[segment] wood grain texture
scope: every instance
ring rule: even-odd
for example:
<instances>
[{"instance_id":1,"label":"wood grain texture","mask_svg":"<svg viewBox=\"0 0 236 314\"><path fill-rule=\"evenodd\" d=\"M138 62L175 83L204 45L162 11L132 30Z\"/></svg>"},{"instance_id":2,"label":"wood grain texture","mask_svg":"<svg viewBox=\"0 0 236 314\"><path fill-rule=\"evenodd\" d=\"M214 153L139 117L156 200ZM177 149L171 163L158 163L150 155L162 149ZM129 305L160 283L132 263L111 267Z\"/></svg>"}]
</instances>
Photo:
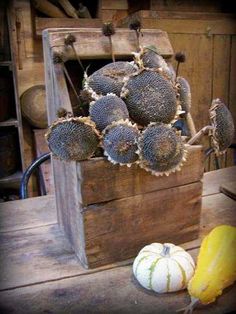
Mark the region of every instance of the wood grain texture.
<instances>
[{"instance_id":1,"label":"wood grain texture","mask_svg":"<svg viewBox=\"0 0 236 314\"><path fill-rule=\"evenodd\" d=\"M79 19L65 18L49 18L35 17L35 27L36 35L38 36L42 36L42 32L44 29L53 28L57 28L59 25L64 28L90 28L88 27L94 28L98 28L102 26L102 20L98 19L93 19L83 18Z\"/></svg>"},{"instance_id":2,"label":"wood grain texture","mask_svg":"<svg viewBox=\"0 0 236 314\"><path fill-rule=\"evenodd\" d=\"M188 80L191 88L192 101L191 112L197 131L209 124L209 110L212 99L212 78L211 74L213 69L212 56L212 49L213 39L204 35L198 34L180 34L170 33L169 37L175 52L184 51L186 55L186 63L181 64L179 74ZM205 149L210 146L208 137L203 137L200 142ZM209 160L207 160L205 166L206 172L209 168Z\"/></svg>"},{"instance_id":3,"label":"wood grain texture","mask_svg":"<svg viewBox=\"0 0 236 314\"><path fill-rule=\"evenodd\" d=\"M52 173L51 160L48 160L41 164L40 169L42 175L42 179L45 186L46 192L46 194L53 194L54 192L54 188L53 177ZM37 157L41 156L41 155L46 153L49 152L49 148L46 142L45 135L45 134L47 130L45 129L35 129L33 130L34 134L35 144L36 153Z\"/></svg>"},{"instance_id":4,"label":"wood grain texture","mask_svg":"<svg viewBox=\"0 0 236 314\"><path fill-rule=\"evenodd\" d=\"M154 18L169 19L181 19L202 20L207 20L230 19L230 20L235 18L235 14L233 13L211 12L204 10L204 12L196 11L187 11L173 10L175 11L169 10L162 10L159 9L155 10L139 10L139 11L132 14L132 16L138 16L143 19L143 18L150 19ZM129 19L131 18L128 15L122 22L121 20L119 24L123 23Z\"/></svg>"},{"instance_id":5,"label":"wood grain texture","mask_svg":"<svg viewBox=\"0 0 236 314\"><path fill-rule=\"evenodd\" d=\"M235 34L236 32L235 20L233 19L226 20L220 19L212 20L214 19L208 20L196 20L186 19L182 20L178 18L174 19L170 18L171 19L166 18L164 19L144 19L142 23L143 28L153 28L165 30L167 33L186 34L186 33L191 34L197 34L208 35L206 34L215 35L222 35L229 34L227 35ZM175 25L175 27L172 26Z\"/></svg>"},{"instance_id":6,"label":"wood grain texture","mask_svg":"<svg viewBox=\"0 0 236 314\"><path fill-rule=\"evenodd\" d=\"M212 49L212 38L201 35L187 34L178 34L170 33L169 36L175 52L184 51L186 55L186 62L180 66L180 70L179 74L187 79L191 87L192 101L192 105L191 110L194 121L196 125L196 129L198 130L209 123L208 112L211 102L212 80L211 76L212 66L212 56L210 52Z\"/></svg>"},{"instance_id":7,"label":"wood grain texture","mask_svg":"<svg viewBox=\"0 0 236 314\"><path fill-rule=\"evenodd\" d=\"M45 30L43 33L49 32L49 43L50 47L53 47L53 50L64 54L69 59L75 59L73 50L69 47L65 47L64 42L65 37L68 33L72 33L76 38L74 45L77 53L81 59L93 59L110 58L110 47L108 39L102 33L100 28L68 29L58 29ZM113 49L116 56L120 58L130 56L132 51L136 51L136 36L135 32L128 29L118 29L117 27L116 32L112 37L113 43ZM172 47L169 40L167 33L159 30L159 29L154 30L148 29L142 29L143 36L140 37L140 44L145 46L151 43L159 47L159 51L163 56L170 57L173 53Z\"/></svg>"},{"instance_id":8,"label":"wood grain texture","mask_svg":"<svg viewBox=\"0 0 236 314\"><path fill-rule=\"evenodd\" d=\"M112 21L115 27L116 26L118 25L120 20L125 19L123 18L127 17L127 10L120 10L106 9L102 9L101 12L101 18L103 22L107 22Z\"/></svg>"},{"instance_id":9,"label":"wood grain texture","mask_svg":"<svg viewBox=\"0 0 236 314\"><path fill-rule=\"evenodd\" d=\"M233 199L236 200L236 181L232 181L234 182L228 182L220 185L220 192L224 193L224 194Z\"/></svg>"},{"instance_id":10,"label":"wood grain texture","mask_svg":"<svg viewBox=\"0 0 236 314\"><path fill-rule=\"evenodd\" d=\"M198 181L202 178L203 172L203 154L202 147L198 145L188 148L188 153L187 160L180 171L173 173L168 176L161 176L157 177L150 174L136 165L134 165L130 168L112 164L104 158L93 158L87 161L82 161L77 164L77 171L81 195L80 202L84 205L102 202L114 199L117 199L150 192L157 190L165 189L176 186Z\"/></svg>"},{"instance_id":11,"label":"wood grain texture","mask_svg":"<svg viewBox=\"0 0 236 314\"><path fill-rule=\"evenodd\" d=\"M234 181L236 177L236 167L230 167L228 168L220 169L213 172L209 172L204 174L204 178L203 191L202 195L205 196L219 193L220 185L229 182Z\"/></svg>"},{"instance_id":12,"label":"wood grain texture","mask_svg":"<svg viewBox=\"0 0 236 314\"><path fill-rule=\"evenodd\" d=\"M174 313L176 310L185 306L190 303L190 298L186 291L181 291L177 293L167 294L156 294L146 290L138 284L133 275L131 266L124 266L108 270L66 279L62 279L55 282L44 283L28 287L24 287L9 291L5 291L1 292L0 308L7 311L3 313L26 313L30 310L31 313L42 313L46 312L53 313L130 313ZM234 285L224 291L223 295L218 298L216 302L207 306L198 306L194 311L197 313L211 314L220 313L228 313L234 310L236 306L234 295L236 291L236 286ZM197 248L189 251L195 260L198 253Z\"/></svg>"},{"instance_id":13,"label":"wood grain texture","mask_svg":"<svg viewBox=\"0 0 236 314\"><path fill-rule=\"evenodd\" d=\"M229 109L232 114L234 121L235 126L235 130L234 143L236 143L236 107L235 103L236 95L236 85L235 87L236 74L236 36L232 36L231 39L231 48L230 67L230 81L229 100ZM234 165L236 164L236 154L235 150L231 149L229 150L228 148L227 153L226 160L227 166Z\"/></svg>"},{"instance_id":14,"label":"wood grain texture","mask_svg":"<svg viewBox=\"0 0 236 314\"><path fill-rule=\"evenodd\" d=\"M0 291L3 290L50 281L60 280L62 278L77 276L90 273L94 273L94 270L87 270L80 264L69 243L59 228L58 224L46 225L45 221L43 226L35 226L32 218L32 228L18 230L14 231L15 227L9 232L4 232L0 234L1 245L0 260L0 265L2 270L4 269L0 276ZM132 262L127 260L124 262L111 264L96 269L96 271L117 267Z\"/></svg>"},{"instance_id":15,"label":"wood grain texture","mask_svg":"<svg viewBox=\"0 0 236 314\"><path fill-rule=\"evenodd\" d=\"M200 0L196 2L197 1L191 0L184 0L180 1L170 0L151 0L150 10L158 10L162 11L163 10L176 11L180 10L178 11L203 12L220 12L222 8L221 7L220 2L216 1L212 2L211 0Z\"/></svg>"},{"instance_id":16,"label":"wood grain texture","mask_svg":"<svg viewBox=\"0 0 236 314\"><path fill-rule=\"evenodd\" d=\"M236 108L235 104L236 94L236 87L234 83L236 79L236 57L235 59L236 53L236 36L232 36L231 41L231 45L230 72L230 82L229 101L229 108L233 116L236 125ZM236 142L236 135L235 133L235 139L234 139Z\"/></svg>"},{"instance_id":17,"label":"wood grain texture","mask_svg":"<svg viewBox=\"0 0 236 314\"><path fill-rule=\"evenodd\" d=\"M101 0L100 3L101 9L114 10L127 10L128 8L128 1L126 0L113 1L109 0Z\"/></svg>"},{"instance_id":18,"label":"wood grain texture","mask_svg":"<svg viewBox=\"0 0 236 314\"><path fill-rule=\"evenodd\" d=\"M73 314L82 313L145 313L155 313L174 314L176 310L189 304L190 298L186 291L181 291L177 293L167 294L157 294L146 290L139 285L133 276L131 266L124 266L124 267L75 278L63 279L61 281L46 283L39 285L17 289L16 291L6 291L1 293L1 305L3 309L7 309L5 313L16 313L23 314L30 310L31 313L69 313ZM228 313L236 308L235 296L236 286L232 286L224 291L223 295L218 298L216 302L207 306L199 306L193 311L198 314L205 314ZM197 254L197 250L193 250L189 253L195 258Z\"/></svg>"},{"instance_id":19,"label":"wood grain texture","mask_svg":"<svg viewBox=\"0 0 236 314\"><path fill-rule=\"evenodd\" d=\"M10 11L9 18L9 35L11 39L11 57L14 65L13 69L15 84L15 94L16 108L18 123L18 130L20 142L20 148L23 167L24 171L34 158L32 141L33 139L31 131L27 123L21 121L20 97L23 92L34 85L44 84L44 73L42 53L42 45L41 41L34 40L31 15L30 1L24 0L20 1L12 0L9 7ZM20 39L20 55L18 55L16 28L16 12L19 12L17 19L21 26L18 31L18 35ZM36 187L35 180L31 179L29 183L29 195L32 196L36 194ZM22 69L20 69L20 65L22 65Z\"/></svg>"},{"instance_id":20,"label":"wood grain texture","mask_svg":"<svg viewBox=\"0 0 236 314\"><path fill-rule=\"evenodd\" d=\"M86 257L83 249L84 245L83 224L83 218L80 212L80 203L78 191L79 189L76 168L76 162L73 161L69 162L63 162L53 157L51 158L53 172L58 222L60 226L78 253L80 259L83 264L86 264ZM54 64L52 59L51 50L49 43L48 33L46 31L43 37L46 75L47 106L48 110L48 120L50 124L56 118L57 110L61 107L65 108L68 112L72 112L70 100L63 70L63 64Z\"/></svg>"},{"instance_id":21,"label":"wood grain texture","mask_svg":"<svg viewBox=\"0 0 236 314\"><path fill-rule=\"evenodd\" d=\"M25 147L23 131L22 117L20 107L19 95L17 75L18 67L17 60L18 62L19 56L17 55L18 49L17 50L16 22L16 16L12 2L8 7L7 13L8 25L8 30L9 40L11 55L12 67L11 65L12 70L14 90L14 97L15 107L16 108L12 107L14 113L15 110L17 121L18 136L19 142L20 160L19 164L23 171L25 170L26 166L26 161L24 157L24 153Z\"/></svg>"},{"instance_id":22,"label":"wood grain texture","mask_svg":"<svg viewBox=\"0 0 236 314\"><path fill-rule=\"evenodd\" d=\"M91 205L87 206L84 210L85 249L89 267L94 267L133 257L146 243L155 242L172 242L179 243L186 242L198 237L200 218L202 184L199 182L191 184L143 194L99 204Z\"/></svg>"},{"instance_id":23,"label":"wood grain texture","mask_svg":"<svg viewBox=\"0 0 236 314\"><path fill-rule=\"evenodd\" d=\"M55 196L51 195L43 196L40 197L1 203L0 206L0 232L13 231L20 229L31 228L48 224L54 223L56 219ZM231 167L210 172L204 174L203 179L203 205L206 201L206 196L213 196L220 193L219 192L220 185L233 181L235 181L236 175L236 167ZM37 225L35 225L35 221L38 221ZM204 205L203 207L203 213L204 211ZM222 194L219 195L222 197ZM213 197L213 201L215 198ZM20 217L22 214L22 218ZM11 213L12 215L8 214ZM217 211L217 205L216 208Z\"/></svg>"},{"instance_id":24,"label":"wood grain texture","mask_svg":"<svg viewBox=\"0 0 236 314\"><path fill-rule=\"evenodd\" d=\"M23 200L19 200L12 202L7 202L0 204L0 233L38 227L47 225L48 224L55 224L57 221L56 212L55 199L53 195L48 196L36 197L34 199L30 198Z\"/></svg>"}]
</instances>

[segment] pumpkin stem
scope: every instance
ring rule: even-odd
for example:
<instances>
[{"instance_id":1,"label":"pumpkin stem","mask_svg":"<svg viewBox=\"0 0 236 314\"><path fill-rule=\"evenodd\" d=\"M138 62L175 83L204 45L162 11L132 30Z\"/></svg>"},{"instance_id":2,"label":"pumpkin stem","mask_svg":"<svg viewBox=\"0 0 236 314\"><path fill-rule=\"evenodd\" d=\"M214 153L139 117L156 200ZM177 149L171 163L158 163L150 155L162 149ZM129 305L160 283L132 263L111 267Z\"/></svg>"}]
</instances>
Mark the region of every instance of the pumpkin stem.
<instances>
[{"instance_id":1,"label":"pumpkin stem","mask_svg":"<svg viewBox=\"0 0 236 314\"><path fill-rule=\"evenodd\" d=\"M164 256L169 256L170 248L169 246L164 244L163 247L163 249L160 255L166 257Z\"/></svg>"},{"instance_id":2,"label":"pumpkin stem","mask_svg":"<svg viewBox=\"0 0 236 314\"><path fill-rule=\"evenodd\" d=\"M176 312L185 312L182 314L192 314L195 306L199 303L199 299L195 298L196 297L191 297L191 301L190 304L183 308L176 310Z\"/></svg>"}]
</instances>

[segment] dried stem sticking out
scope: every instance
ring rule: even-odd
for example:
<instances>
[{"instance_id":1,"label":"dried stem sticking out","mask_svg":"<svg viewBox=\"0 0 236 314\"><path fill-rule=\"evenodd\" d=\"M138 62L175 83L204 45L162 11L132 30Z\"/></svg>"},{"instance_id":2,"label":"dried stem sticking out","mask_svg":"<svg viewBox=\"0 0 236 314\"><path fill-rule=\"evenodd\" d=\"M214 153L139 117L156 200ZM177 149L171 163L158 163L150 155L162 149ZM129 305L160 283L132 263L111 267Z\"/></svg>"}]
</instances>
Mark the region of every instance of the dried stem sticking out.
<instances>
[{"instance_id":1,"label":"dried stem sticking out","mask_svg":"<svg viewBox=\"0 0 236 314\"><path fill-rule=\"evenodd\" d=\"M132 30L135 30L137 41L137 51L141 50L140 49L140 41L141 25L141 21L137 18L136 17L132 19L129 24L129 28Z\"/></svg>"},{"instance_id":2,"label":"dried stem sticking out","mask_svg":"<svg viewBox=\"0 0 236 314\"><path fill-rule=\"evenodd\" d=\"M177 79L178 75L180 63L184 63L186 61L186 57L184 53L185 52L177 52L175 55L175 59L177 62L176 73L176 77Z\"/></svg>"},{"instance_id":3,"label":"dried stem sticking out","mask_svg":"<svg viewBox=\"0 0 236 314\"><path fill-rule=\"evenodd\" d=\"M65 45L67 46L71 46L71 47L78 62L80 66L84 73L85 71L85 70L81 61L78 54L77 54L76 50L74 46L74 42L76 42L76 40L75 36L71 35L73 34L68 34L65 38Z\"/></svg>"},{"instance_id":4,"label":"dried stem sticking out","mask_svg":"<svg viewBox=\"0 0 236 314\"><path fill-rule=\"evenodd\" d=\"M78 106L79 108L79 110L82 112L83 116L86 116L85 112L81 106L78 105L81 104L80 103L80 98L72 82L68 72L64 64L63 69L63 70L67 79L68 83L69 82L71 89L72 89L75 96L78 102L78 103L79 104L73 107L73 111L78 109Z\"/></svg>"},{"instance_id":5,"label":"dried stem sticking out","mask_svg":"<svg viewBox=\"0 0 236 314\"><path fill-rule=\"evenodd\" d=\"M196 305L200 303L199 299L192 297L191 298L191 303L187 306L183 308L176 310L176 312L183 312L183 314L192 314L194 309L195 306L196 308Z\"/></svg>"},{"instance_id":6,"label":"dried stem sticking out","mask_svg":"<svg viewBox=\"0 0 236 314\"><path fill-rule=\"evenodd\" d=\"M112 58L112 61L115 62L114 50L113 49L112 38L111 36L115 34L115 29L112 22L107 22L103 24L102 29L103 34L109 38L110 49Z\"/></svg>"},{"instance_id":7,"label":"dried stem sticking out","mask_svg":"<svg viewBox=\"0 0 236 314\"><path fill-rule=\"evenodd\" d=\"M208 134L209 132L209 131L214 129L214 127L209 125L210 126L206 126L204 127L191 138L187 143L187 144L191 145L195 143L197 141L204 135Z\"/></svg>"},{"instance_id":8,"label":"dried stem sticking out","mask_svg":"<svg viewBox=\"0 0 236 314\"><path fill-rule=\"evenodd\" d=\"M70 86L73 91L78 102L78 105L74 106L74 108L72 109L77 110L79 108L82 113L84 116L86 115L82 107L80 105L79 107L80 101L79 95L78 95L76 90L72 82L69 74L65 66L63 58L63 55L59 53L55 52L54 52L53 56L53 60L54 64L61 63L62 65L65 76Z\"/></svg>"}]
</instances>

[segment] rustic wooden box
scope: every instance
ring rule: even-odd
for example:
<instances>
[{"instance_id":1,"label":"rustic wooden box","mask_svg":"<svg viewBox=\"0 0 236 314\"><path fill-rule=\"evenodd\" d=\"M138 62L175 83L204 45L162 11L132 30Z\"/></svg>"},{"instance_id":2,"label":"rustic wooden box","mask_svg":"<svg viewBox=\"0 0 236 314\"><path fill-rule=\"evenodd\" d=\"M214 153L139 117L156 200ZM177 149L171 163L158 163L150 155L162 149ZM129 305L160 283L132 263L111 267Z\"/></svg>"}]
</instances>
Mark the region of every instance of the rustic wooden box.
<instances>
[{"instance_id":1,"label":"rustic wooden box","mask_svg":"<svg viewBox=\"0 0 236 314\"><path fill-rule=\"evenodd\" d=\"M52 160L58 218L59 224L73 247L78 258L85 267L95 267L134 257L143 246L152 242L166 242L181 243L189 241L197 237L199 228L201 204L203 165L203 154L201 146L189 147L188 158L182 170L169 176L156 177L135 165L129 168L111 164L104 158L93 158L89 160L80 162L63 162L54 158ZM72 51L64 48L64 39L67 34L73 32L79 44L76 48L81 58L110 58L108 39L103 37L100 29L88 29L60 30L47 30L43 32L48 112L49 124L55 119L57 109L62 106L71 112L72 108L63 71L63 64L52 64L52 54L56 51L67 55L68 59L73 58ZM122 29L117 31L113 38L115 55L121 58L130 56L130 51L136 51L136 41L134 32ZM143 30L142 43L147 45L151 43L158 46L164 57L170 57L173 52L166 33L158 30Z\"/></svg>"}]
</instances>

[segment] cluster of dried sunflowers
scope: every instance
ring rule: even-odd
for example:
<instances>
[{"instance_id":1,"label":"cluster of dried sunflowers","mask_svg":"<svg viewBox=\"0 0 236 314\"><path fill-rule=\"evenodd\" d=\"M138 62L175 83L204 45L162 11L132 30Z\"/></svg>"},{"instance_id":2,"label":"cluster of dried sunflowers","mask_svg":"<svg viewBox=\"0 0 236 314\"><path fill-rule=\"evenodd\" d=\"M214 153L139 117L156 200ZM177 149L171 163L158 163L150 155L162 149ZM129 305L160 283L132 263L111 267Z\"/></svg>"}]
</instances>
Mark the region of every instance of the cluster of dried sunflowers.
<instances>
[{"instance_id":1,"label":"cluster of dried sunflowers","mask_svg":"<svg viewBox=\"0 0 236 314\"><path fill-rule=\"evenodd\" d=\"M234 135L234 126L232 117L226 106L218 99L213 100L209 111L210 125L205 127L197 133L190 113L191 101L191 93L188 81L179 75L152 46L140 48L138 53L134 53L134 58L133 62L123 61L113 62L106 65L89 76L85 75L84 91L90 97L89 112L89 117L74 117L68 113L60 118L51 125L46 135L47 142L53 155L67 161L73 160L78 161L87 159L93 156L99 146L103 148L103 153L111 163L130 166L135 163L155 175L168 175L172 172L179 170L186 159L187 151L187 146L193 144L204 134L210 135L212 140L212 147L216 154L223 153L232 142ZM174 127L174 123L179 119L179 115L185 118L191 138L188 142L183 134ZM185 61L185 55L180 53L175 56L178 63Z\"/></svg>"}]
</instances>

